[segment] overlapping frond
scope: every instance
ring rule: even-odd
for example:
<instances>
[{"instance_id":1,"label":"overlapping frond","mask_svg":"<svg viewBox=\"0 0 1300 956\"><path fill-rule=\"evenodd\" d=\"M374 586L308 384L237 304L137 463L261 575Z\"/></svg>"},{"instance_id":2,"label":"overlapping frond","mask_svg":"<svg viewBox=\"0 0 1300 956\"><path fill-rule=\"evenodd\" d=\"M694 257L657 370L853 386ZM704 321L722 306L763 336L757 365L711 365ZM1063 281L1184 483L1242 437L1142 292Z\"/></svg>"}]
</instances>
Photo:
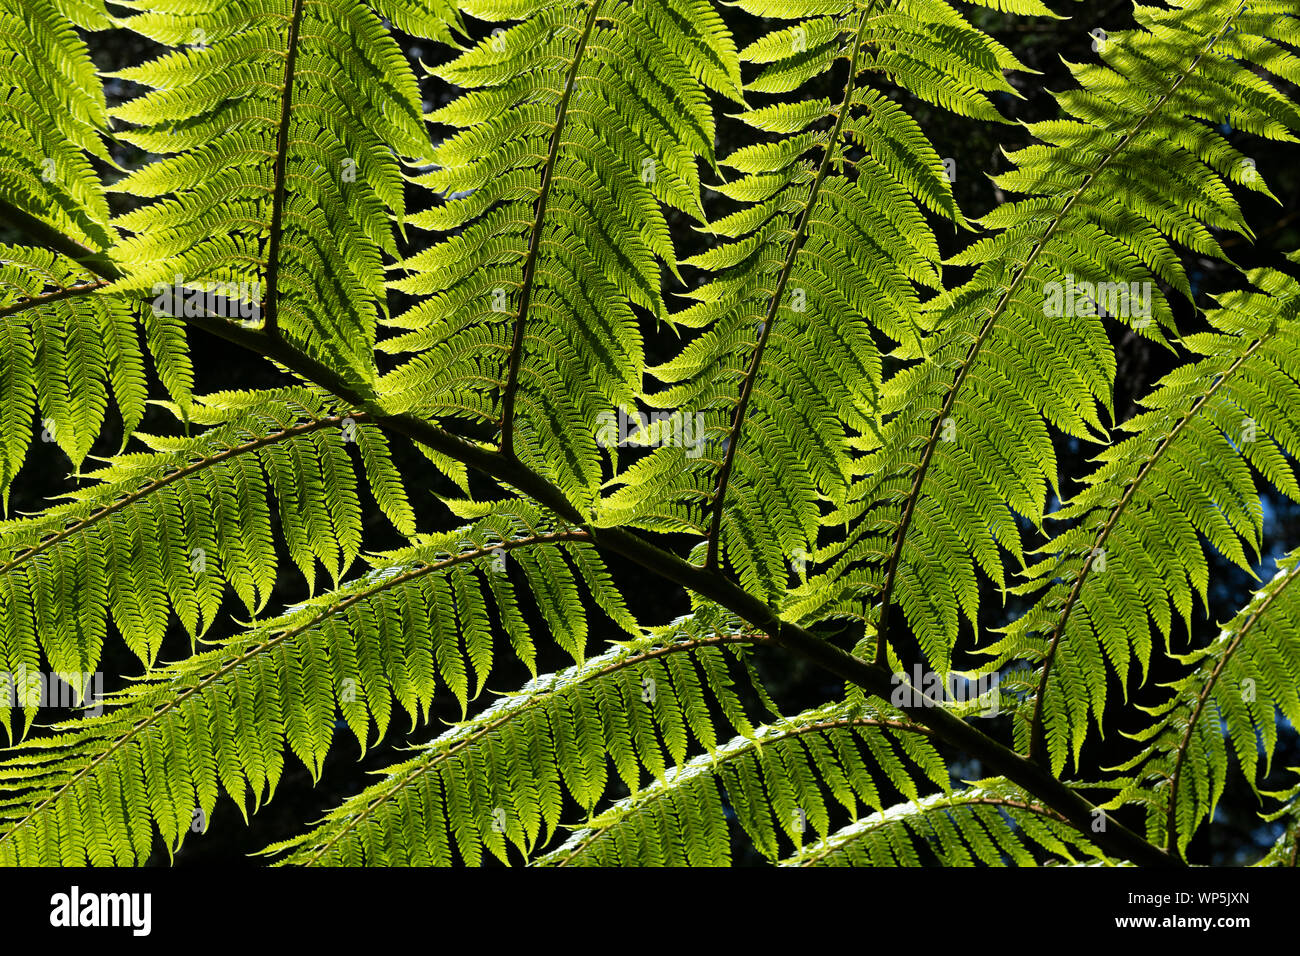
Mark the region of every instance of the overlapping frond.
<instances>
[{"instance_id":1,"label":"overlapping frond","mask_svg":"<svg viewBox=\"0 0 1300 956\"><path fill-rule=\"evenodd\" d=\"M978 605L978 570L1005 587L1003 552L1022 560L1017 515L1039 524L1059 478L1049 426L1071 437L1105 439L1100 410L1111 410L1115 361L1102 313L1144 336L1163 342L1173 317L1160 285L1191 294L1172 242L1207 256L1225 257L1211 229L1250 233L1228 183L1267 194L1261 175L1206 120L1219 124L1226 109L1235 128L1268 138L1293 141L1300 112L1266 77L1294 78L1294 60L1283 45L1295 39L1282 2L1178 2L1171 9L1135 8L1141 29L1111 35L1100 48L1101 63L1071 66L1081 87L1057 95L1064 117L1028 126L1039 143L1009 155L1015 168L994 178L1000 188L1026 197L1001 205L981 221L990 234L949 261L976 269L970 281L924 303L927 336L921 351L899 350L900 357L925 358L885 383L883 440L841 517L858 525L835 567L858 592L876 603L882 632L903 621L918 638L933 666L944 669L963 618L974 627Z\"/></svg>"},{"instance_id":2,"label":"overlapping frond","mask_svg":"<svg viewBox=\"0 0 1300 956\"><path fill-rule=\"evenodd\" d=\"M190 385L189 358L174 318L146 311L138 317L132 300L93 294L104 283L96 274L47 249L0 245L0 495L7 503L9 488L24 459L33 434L33 413L40 412L38 434L57 443L79 466L103 425L110 389L128 433L141 421L145 398L145 381L137 324L144 325L160 376L177 402L186 402ZM91 161L112 162L103 138L109 124L105 94L78 28L97 32L113 24L101 0L6 0L0 7L0 224L16 227L9 219L26 216L85 248L87 255L105 254L116 238L101 180Z\"/></svg>"},{"instance_id":3,"label":"overlapping frond","mask_svg":"<svg viewBox=\"0 0 1300 956\"><path fill-rule=\"evenodd\" d=\"M41 439L56 442L79 468L102 430L111 393L128 438L142 420L148 395L139 331L141 325L159 377L181 409L188 409L193 376L180 317L124 296L100 292L107 283L82 267L48 250L0 246L0 447L0 493L7 502L9 488L22 465L33 436L33 415L39 418Z\"/></svg>"},{"instance_id":4,"label":"overlapping frond","mask_svg":"<svg viewBox=\"0 0 1300 956\"><path fill-rule=\"evenodd\" d=\"M1180 336L1170 296L1195 297L1183 255L1227 261L1225 233L1253 240L1237 194L1273 196L1235 132L1294 144L1300 125L1295 0L1175 0L1134 8L1137 30L1095 36L1096 62L1067 65L1077 81L993 181L1012 198L979 221L984 234L945 261L931 223L968 228L917 113L1001 124L995 101L1018 96L1016 56L943 0L738 0L763 33L739 53L713 0L113 0L0 0L0 498L5 499L37 435L67 452L80 485L39 514L0 521L0 725L26 739L41 701L8 704L28 675L90 676L115 631L147 669L81 715L0 753L0 864L138 864L200 832L228 798L246 819L279 790L290 754L318 779L343 730L366 751L406 715L413 727L459 709L457 722L302 833L265 851L283 864L725 865L742 833L768 861L793 865L1067 864L1170 860L1121 826L1088 834L1077 789L1111 788L1110 808L1144 806L1148 840L1178 858L1224 798L1233 762L1284 828L1262 864L1296 865L1296 791L1268 792L1286 723L1300 723L1300 550L1294 550L1216 639L1178 654L1171 645L1209 603L1211 550L1251 575L1264 567L1264 493L1300 500L1300 279L1260 269L1205 317L1209 330ZM1003 682L999 696L900 704L882 689L914 642L941 677L989 582L1031 604L986 650ZM1183 670L1136 739L1138 754L1085 787L1058 779L1106 713L1108 682L1129 694L1164 650ZM187 323L260 354L311 385L193 397ZM852 683L828 702L784 718L761 681L756 643L797 651ZM692 588L693 613L647 632L627 609L597 547ZM420 536L387 436L407 435L467 497L439 496L461 527ZM1181 362L1114 428L1115 337L1147 337ZM110 78L144 91L110 109L83 34L114 26L166 50ZM673 229L704 218L701 175L724 202L701 254L678 261ZM534 676L522 690L470 711L506 646ZM372 497L410 547L362 557L362 501ZM281 550L309 581L308 599L265 621ZM1011 775L954 786L938 736ZM1061 495L1057 447L1099 443L1098 466ZM167 435L137 434L151 399L147 352L177 424ZM1015 744L1037 768L963 722L1007 705ZM734 101L746 145L715 159L716 112ZM123 448L86 476L81 465L102 443L111 403L123 420ZM194 653L234 593L253 622ZM632 637L588 660L593 608ZM575 666L537 677L536 630L545 630ZM648 322L682 335L681 349L646 368ZM461 92L430 108L406 57ZM191 637L191 657L159 666L159 646L176 620ZM1053 17L1040 0L972 0L998 12ZM631 529L692 538L691 556L673 555ZM1023 528L1061 525L1026 568ZM470 466L518 496L480 502ZM617 445L655 446L624 469ZM390 317L389 293L415 304Z\"/></svg>"},{"instance_id":5,"label":"overlapping frond","mask_svg":"<svg viewBox=\"0 0 1300 956\"><path fill-rule=\"evenodd\" d=\"M102 186L89 157L111 162L103 137L109 123L105 95L84 40L76 29L98 31L113 24L102 0L3 0L0 4L0 199L94 250L101 251L111 243L109 213Z\"/></svg>"},{"instance_id":6,"label":"overlapping frond","mask_svg":"<svg viewBox=\"0 0 1300 956\"><path fill-rule=\"evenodd\" d=\"M962 223L942 161L912 116L872 82L887 81L956 113L997 120L986 94L1013 91L1002 71L1021 67L1005 47L971 26L942 0L740 5L753 13L799 21L765 35L742 52L742 59L763 66L746 90L773 100L736 117L761 132L759 142L738 149L721 163L739 174L715 189L743 207L708 227L723 242L686 262L716 275L684 296L696 302L673 316L675 324L702 331L672 360L649 371L667 387L650 397L652 404L698 418L693 445L672 441L616 478L622 487L603 504L603 520L708 534L708 563L726 558L745 587L770 594L785 590L791 556L815 550L822 500L842 501L851 471L855 437L877 431L882 347L919 338L920 291L940 289L939 252L924 211ZM850 62L841 100L778 97L825 75L841 58Z\"/></svg>"},{"instance_id":7,"label":"overlapping frond","mask_svg":"<svg viewBox=\"0 0 1300 956\"><path fill-rule=\"evenodd\" d=\"M161 157L131 172L112 188L151 201L113 220L128 235L113 251L129 274L114 287L136 291L202 281L229 284L257 303L261 324L363 385L374 379L374 330L384 306L384 257L397 255L392 223L405 217L401 159L420 161L431 152L416 78L380 16L400 9L403 28L448 41L456 11L444 3L367 5L359 0L194 0L165 6L131 0L121 5L141 11L121 23L176 50L114 75L152 89L112 111L114 118L132 125L117 137Z\"/></svg>"},{"instance_id":8,"label":"overlapping frond","mask_svg":"<svg viewBox=\"0 0 1300 956\"><path fill-rule=\"evenodd\" d=\"M578 660L583 659L587 625L578 579L625 624L631 624L582 533L554 526L528 506L501 505L491 515L448 534L424 537L412 548L371 556L371 572L181 662L158 668L105 700L105 713L58 724L53 735L25 740L0 765L0 863L14 864L134 864L149 857L155 828L172 851L199 820L204 830L222 790L246 813L250 796L255 810L275 792L289 750L317 777L339 726L351 728L364 751L373 725L382 739L391 721L394 699L416 724L444 688L464 705L481 690L493 658L493 625L503 628L520 658L533 667L533 644L507 564L519 564L528 590L556 640Z\"/></svg>"},{"instance_id":9,"label":"overlapping frond","mask_svg":"<svg viewBox=\"0 0 1300 956\"><path fill-rule=\"evenodd\" d=\"M717 753L718 725L749 735L755 732L733 685L735 662L753 636L685 626L625 643L581 665L535 679L518 692L505 696L473 719L416 748L419 755L384 771L383 780L346 801L308 832L267 849L288 865L450 865L456 856L471 866L480 863L485 850L509 863L511 845L524 857L549 841L561 820L565 794L589 812L609 790L619 787L641 793L646 774L659 781L672 777L666 760L680 766L691 742ZM726 852L726 836L684 826L658 837L683 842L695 856Z\"/></svg>"},{"instance_id":10,"label":"overlapping frond","mask_svg":"<svg viewBox=\"0 0 1300 956\"><path fill-rule=\"evenodd\" d=\"M1181 854L1203 821L1212 817L1225 787L1232 756L1251 786L1258 789L1257 774L1268 772L1279 737L1278 713L1294 727L1300 725L1300 585L1300 549L1279 560L1277 572L1206 647L1174 657L1192 668L1185 676L1169 685L1174 694L1165 702L1149 710L1155 721L1131 737L1144 745L1140 753L1117 770L1132 772L1132 780L1117 799L1146 805L1148 838Z\"/></svg>"},{"instance_id":11,"label":"overlapping frond","mask_svg":"<svg viewBox=\"0 0 1300 956\"><path fill-rule=\"evenodd\" d=\"M389 405L437 417L458 416L500 427L502 445L549 477L578 503L593 498L601 475L595 434L602 414L637 403L644 361L637 310L664 318L660 273L677 267L663 206L702 219L697 158L712 162L714 127L709 91L740 99L739 65L731 38L707 0L551 0L519 4L470 3L465 9L478 17L516 19L433 73L467 91L429 117L456 130L432 152L433 170L418 179L438 196L435 206L410 218L412 224L446 235L401 264L408 272L394 287L426 298L391 324L405 332L381 343L386 351L419 353L383 381Z\"/></svg>"},{"instance_id":12,"label":"overlapping frond","mask_svg":"<svg viewBox=\"0 0 1300 956\"><path fill-rule=\"evenodd\" d=\"M937 794L881 810L807 846L782 863L788 866L1038 866L1037 856L1045 851L1049 860L1073 864L1081 857L1099 856L1084 836L1054 812L1002 779L990 779L958 792Z\"/></svg>"},{"instance_id":13,"label":"overlapping frond","mask_svg":"<svg viewBox=\"0 0 1300 956\"><path fill-rule=\"evenodd\" d=\"M190 421L205 428L191 437L137 435L152 451L120 455L85 477L93 482L63 496L66 500L34 516L0 522L0 659L10 674L37 671L42 650L55 672L89 673L95 670L110 622L144 664L153 664L173 610L192 637L211 626L229 586L252 614L263 608L277 579L277 560L272 531L272 491L279 531L294 561L313 586L318 561L336 582L357 557L361 543L361 510L357 492L358 465L381 507L402 533L414 532L414 519L382 432L328 398L301 387L264 392L220 393L195 400ZM354 445L360 453L356 464L348 449Z\"/></svg>"},{"instance_id":14,"label":"overlapping frond","mask_svg":"<svg viewBox=\"0 0 1300 956\"><path fill-rule=\"evenodd\" d=\"M564 844L538 861L548 865L636 866L647 865L724 865L731 862L727 820L734 817L762 854L775 861L788 843L799 849L809 829L826 839L831 819L827 796L854 817L861 806L879 809L893 791L918 800L918 781L948 790L947 766L929 741L926 730L884 707L831 704L766 725L680 765L648 789L618 802L577 830Z\"/></svg>"},{"instance_id":15,"label":"overlapping frond","mask_svg":"<svg viewBox=\"0 0 1300 956\"><path fill-rule=\"evenodd\" d=\"M1082 479L1084 487L1050 517L1072 523L1040 550L1050 555L1026 571L1031 580L1016 590L1041 594L1034 606L1006 629L1007 637L988 648L1000 664L1018 657L1039 664L1038 689L1018 712L1017 739L1059 771L1070 754L1077 757L1093 718L1099 726L1106 701L1106 668L1111 667L1127 688L1132 663L1138 663L1144 681L1153 646L1152 624L1168 644L1176 612L1190 629L1195 598L1208 604L1209 568L1205 544L1251 574L1260 546L1264 520L1255 473L1292 501L1300 497L1294 463L1300 452L1300 434L1292 411L1300 395L1300 280L1258 269L1249 276L1260 290L1226 293L1208 317L1214 331L1182 338L1183 346L1202 357L1170 373L1140 404L1145 410L1120 426L1131 436L1104 449L1097 470Z\"/></svg>"}]
</instances>

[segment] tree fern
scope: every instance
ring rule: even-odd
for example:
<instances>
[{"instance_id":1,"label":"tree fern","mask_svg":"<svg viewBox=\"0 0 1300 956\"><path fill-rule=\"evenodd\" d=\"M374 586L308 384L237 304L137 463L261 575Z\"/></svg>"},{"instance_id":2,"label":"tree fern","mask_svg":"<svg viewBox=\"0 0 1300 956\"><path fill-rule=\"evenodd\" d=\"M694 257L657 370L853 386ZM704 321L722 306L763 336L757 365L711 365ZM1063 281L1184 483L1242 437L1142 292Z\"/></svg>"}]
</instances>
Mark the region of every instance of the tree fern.
<instances>
[{"instance_id":1,"label":"tree fern","mask_svg":"<svg viewBox=\"0 0 1300 956\"><path fill-rule=\"evenodd\" d=\"M934 795L913 803L895 805L863 819L805 848L784 863L797 866L920 866L933 859L950 866L1037 865L1027 846L1037 845L1065 862L1075 863L1074 852L1083 855L1093 852L1085 839L1045 808L1034 804L1001 780L992 780L956 793Z\"/></svg>"},{"instance_id":2,"label":"tree fern","mask_svg":"<svg viewBox=\"0 0 1300 956\"><path fill-rule=\"evenodd\" d=\"M271 862L289 865L723 865L1171 865L1204 860L1196 840L1242 792L1269 833L1246 863L1295 865L1296 795L1287 772L1300 710L1300 553L1280 530L1300 492L1300 350L1294 228L1258 211L1291 200L1285 171L1268 183L1250 150L1275 158L1296 143L1299 18L1283 0L1172 0L1125 11L1129 26L1062 51L1072 84L1031 96L1044 42L1083 33L1037 0L979 0L961 12L942 0L592 0L0 0L0 490L17 513L0 523L0 715L11 743L0 759L0 864L129 866L197 851L231 803ZM258 811L290 782L335 773L344 730L392 764L324 814L275 831ZM11 695L16 675L128 670L82 714L37 724L44 701ZM973 151L942 157L953 138L999 146L980 213ZM1234 575L1268 579L1219 627ZM971 700L948 692L969 678L998 684ZM225 357L267 359L246 375Z\"/></svg>"}]
</instances>

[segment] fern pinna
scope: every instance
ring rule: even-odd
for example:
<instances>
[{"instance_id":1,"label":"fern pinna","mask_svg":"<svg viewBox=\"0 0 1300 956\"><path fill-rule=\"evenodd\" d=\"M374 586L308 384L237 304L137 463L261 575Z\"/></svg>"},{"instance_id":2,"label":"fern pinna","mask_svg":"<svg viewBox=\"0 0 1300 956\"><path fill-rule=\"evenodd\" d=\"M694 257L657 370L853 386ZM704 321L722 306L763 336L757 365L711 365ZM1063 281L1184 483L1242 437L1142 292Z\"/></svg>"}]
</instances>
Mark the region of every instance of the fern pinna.
<instances>
[{"instance_id":1,"label":"fern pinna","mask_svg":"<svg viewBox=\"0 0 1300 956\"><path fill-rule=\"evenodd\" d=\"M998 35L1077 28L1038 0L813 0L288 0L0 0L0 492L21 505L0 524L0 718L11 743L0 761L0 864L131 865L175 857L228 804L253 828L294 760L318 780L337 751L388 747L401 722L415 749L300 832L265 842L275 865L726 865L748 854L782 865L1180 865L1235 783L1261 800L1273 847L1251 863L1296 865L1296 770L1274 766L1300 720L1300 554L1270 524L1299 493L1300 255L1267 254L1291 232L1254 214L1287 198L1248 150L1289 150L1300 131L1300 17L1286 0L1172 0L1130 8L1130 30L1098 31L1044 118L1016 126L1030 68ZM51 728L17 675L96 673L120 642L136 670ZM967 211L937 137L950 126L997 144L996 207ZM259 386L210 391L201 344L215 340L267 362ZM24 511L39 450L38 434L76 480L53 504ZM1225 565L1261 580L1222 623L1213 577ZM1126 411L1115 398L1134 350L1161 360ZM91 58L105 37L131 37L141 56L110 71ZM796 661L828 674L811 706L788 679ZM637 573L675 596L633 612ZM516 668L532 678L502 693L491 675ZM978 706L949 691L975 682Z\"/></svg>"}]
</instances>

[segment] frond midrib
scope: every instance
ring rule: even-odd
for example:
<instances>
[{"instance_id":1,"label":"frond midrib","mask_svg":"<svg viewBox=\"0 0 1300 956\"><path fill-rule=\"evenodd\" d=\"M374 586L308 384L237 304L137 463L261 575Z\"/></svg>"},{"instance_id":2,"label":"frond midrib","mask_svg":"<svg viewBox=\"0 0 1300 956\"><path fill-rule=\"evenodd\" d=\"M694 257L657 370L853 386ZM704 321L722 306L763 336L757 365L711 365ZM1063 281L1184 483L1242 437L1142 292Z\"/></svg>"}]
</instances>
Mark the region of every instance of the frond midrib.
<instances>
[{"instance_id":1,"label":"frond midrib","mask_svg":"<svg viewBox=\"0 0 1300 956\"><path fill-rule=\"evenodd\" d=\"M1192 734L1223 671L1230 660L1241 647L1246 637L1275 600L1295 581L1300 578L1300 561L1296 561L1281 584L1274 588L1247 619L1223 653L1203 686L1194 706L1176 750L1174 763L1170 776L1170 793L1167 820L1167 849L1172 855L1177 849L1177 828L1175 824L1177 811L1177 797Z\"/></svg>"},{"instance_id":2,"label":"frond midrib","mask_svg":"<svg viewBox=\"0 0 1300 956\"><path fill-rule=\"evenodd\" d=\"M1076 203L1101 173L1132 141L1157 114L1226 33L1228 27L1245 6L1244 0L1186 68L1132 128L1110 148L1096 168L1092 170L1054 217L1048 229L1038 241L983 325L969 349L936 417L911 489L908 495L888 563L882 601L875 662L883 664L889 624L888 619L899 562L915 509L942 430L941 423L949 414L979 352L1016 291L1029 274L1029 270Z\"/></svg>"},{"instance_id":3,"label":"frond midrib","mask_svg":"<svg viewBox=\"0 0 1300 956\"><path fill-rule=\"evenodd\" d=\"M46 807L54 803L75 784L80 781L164 716L177 710L186 700L216 683L243 663L269 651L365 599L404 583L447 568L491 555L497 549L508 551L521 547L553 542L587 540L587 533L580 531L561 531L498 543L489 548L480 548L464 552L442 562L424 563L399 574L387 577L373 587L355 592L340 601L325 608L305 622L283 631L245 651L176 696L165 700L146 718L138 722L87 765L79 770L57 790L34 807L20 820L0 834L0 844L9 839Z\"/></svg>"},{"instance_id":4,"label":"frond midrib","mask_svg":"<svg viewBox=\"0 0 1300 956\"><path fill-rule=\"evenodd\" d=\"M602 0L592 0L566 79L551 137L522 276L519 309L515 320L510 351L506 361L506 379L502 399L502 427L499 451L509 457L514 457L514 433L515 403L518 390L518 378L523 360L524 334L535 278L549 198L563 132L578 69L595 24Z\"/></svg>"},{"instance_id":5,"label":"frond midrib","mask_svg":"<svg viewBox=\"0 0 1300 956\"><path fill-rule=\"evenodd\" d=\"M805 201L798 225L791 238L789 247L763 322L761 334L744 377L722 464L710 507L713 513L708 534L705 567L717 568L721 525L727 489L734 464L750 399L760 370L762 359L773 325L773 321L796 259L806 237L809 224L823 182L834 160L839 139L852 102L852 96L857 86L858 62L868 16L878 0L870 0L859 17L843 98L832 129L827 138L822 159Z\"/></svg>"}]
</instances>

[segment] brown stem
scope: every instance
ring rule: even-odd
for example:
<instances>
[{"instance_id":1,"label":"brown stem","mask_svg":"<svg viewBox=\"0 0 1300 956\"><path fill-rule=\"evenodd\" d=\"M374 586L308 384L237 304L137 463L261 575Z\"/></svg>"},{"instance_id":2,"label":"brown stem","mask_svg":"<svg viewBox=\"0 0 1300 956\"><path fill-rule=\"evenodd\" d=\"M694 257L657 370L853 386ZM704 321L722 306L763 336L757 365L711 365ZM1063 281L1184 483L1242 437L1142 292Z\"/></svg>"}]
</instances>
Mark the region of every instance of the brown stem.
<instances>
[{"instance_id":1,"label":"brown stem","mask_svg":"<svg viewBox=\"0 0 1300 956\"><path fill-rule=\"evenodd\" d=\"M15 314L53 302L75 297L92 294L99 289L109 284L105 279L65 288L24 299L9 306L0 309L0 319Z\"/></svg>"}]
</instances>

